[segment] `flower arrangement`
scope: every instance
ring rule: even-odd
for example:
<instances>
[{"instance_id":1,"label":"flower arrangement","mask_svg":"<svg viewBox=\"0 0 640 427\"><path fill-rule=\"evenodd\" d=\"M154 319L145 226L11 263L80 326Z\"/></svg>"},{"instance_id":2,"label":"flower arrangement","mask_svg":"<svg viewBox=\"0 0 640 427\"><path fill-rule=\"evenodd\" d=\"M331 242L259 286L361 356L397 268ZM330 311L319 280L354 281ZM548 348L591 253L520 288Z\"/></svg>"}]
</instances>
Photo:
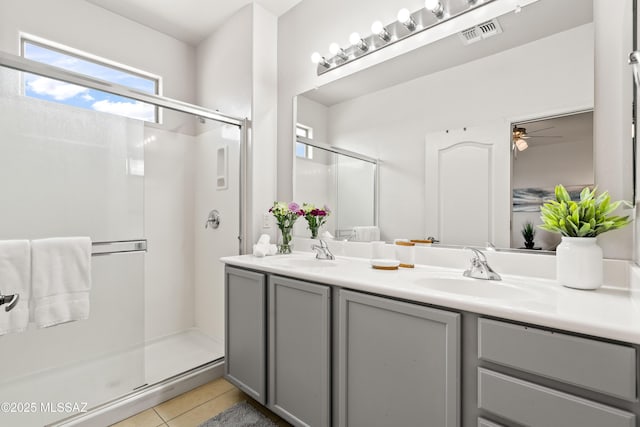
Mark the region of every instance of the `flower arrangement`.
<instances>
[{"instance_id":1,"label":"flower arrangement","mask_svg":"<svg viewBox=\"0 0 640 427\"><path fill-rule=\"evenodd\" d=\"M572 201L566 189L561 185L556 185L555 190L556 200L552 200L544 204L541 208L541 218L544 223L538 227L545 230L562 234L567 237L594 237L607 231L622 228L631 222L628 215L624 217L611 215L624 201L611 202L610 195L605 191L596 197L596 187L592 190L586 187L581 191L579 201Z\"/></svg>"},{"instance_id":2,"label":"flower arrangement","mask_svg":"<svg viewBox=\"0 0 640 427\"><path fill-rule=\"evenodd\" d=\"M272 213L276 220L277 225L281 232L282 236L282 243L278 244L278 252L283 254L287 253L291 253L292 249L291 245L292 233L292 229L295 222L300 216L304 215L304 213L298 204L294 202L287 203L275 201L273 205L268 212Z\"/></svg>"},{"instance_id":3,"label":"flower arrangement","mask_svg":"<svg viewBox=\"0 0 640 427\"><path fill-rule=\"evenodd\" d=\"M303 203L302 208L303 215L308 223L308 227L311 232L311 238L315 240L318 236L318 230L326 221L331 212L329 208L326 205L321 209L316 208L313 204Z\"/></svg>"}]
</instances>

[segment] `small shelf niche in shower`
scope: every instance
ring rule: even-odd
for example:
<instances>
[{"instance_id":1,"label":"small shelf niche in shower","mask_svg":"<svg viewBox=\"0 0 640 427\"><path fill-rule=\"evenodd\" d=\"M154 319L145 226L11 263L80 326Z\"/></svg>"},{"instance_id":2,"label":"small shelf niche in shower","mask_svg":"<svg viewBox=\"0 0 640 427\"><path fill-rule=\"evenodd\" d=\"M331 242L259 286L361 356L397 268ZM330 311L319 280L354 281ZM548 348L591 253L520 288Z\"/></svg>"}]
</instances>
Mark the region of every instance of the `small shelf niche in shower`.
<instances>
[{"instance_id":1,"label":"small shelf niche in shower","mask_svg":"<svg viewBox=\"0 0 640 427\"><path fill-rule=\"evenodd\" d=\"M228 187L228 145L220 146L216 151L216 163L217 167L216 180L216 190L226 190Z\"/></svg>"}]
</instances>

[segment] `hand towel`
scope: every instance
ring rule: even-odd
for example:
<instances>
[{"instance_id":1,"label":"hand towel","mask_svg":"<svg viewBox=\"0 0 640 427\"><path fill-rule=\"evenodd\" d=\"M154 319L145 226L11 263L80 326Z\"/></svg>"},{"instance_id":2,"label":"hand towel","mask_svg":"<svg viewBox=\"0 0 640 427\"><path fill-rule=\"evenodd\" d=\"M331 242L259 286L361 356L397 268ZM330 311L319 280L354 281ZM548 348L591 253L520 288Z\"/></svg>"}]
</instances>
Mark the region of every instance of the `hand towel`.
<instances>
[{"instance_id":1,"label":"hand towel","mask_svg":"<svg viewBox=\"0 0 640 427\"><path fill-rule=\"evenodd\" d=\"M31 284L30 244L28 240L8 240L4 241L0 241L0 293L4 295L15 294L19 294L19 300L16 306L10 312L5 312L5 307L0 305L0 335L20 332L26 329L29 319L29 303Z\"/></svg>"},{"instance_id":2,"label":"hand towel","mask_svg":"<svg viewBox=\"0 0 640 427\"><path fill-rule=\"evenodd\" d=\"M274 244L264 244L258 243L253 245L253 255L257 257L263 257L277 254L277 246Z\"/></svg>"},{"instance_id":3,"label":"hand towel","mask_svg":"<svg viewBox=\"0 0 640 427\"><path fill-rule=\"evenodd\" d=\"M31 242L33 320L38 327L47 327L72 321L87 319L90 311L89 292L91 288L91 240L87 237L70 237L35 240Z\"/></svg>"},{"instance_id":4,"label":"hand towel","mask_svg":"<svg viewBox=\"0 0 640 427\"><path fill-rule=\"evenodd\" d=\"M353 234L354 236L353 241L364 242L375 241L380 240L380 229L376 226L357 226L353 228Z\"/></svg>"},{"instance_id":5,"label":"hand towel","mask_svg":"<svg viewBox=\"0 0 640 427\"><path fill-rule=\"evenodd\" d=\"M275 255L277 252L277 246L274 244L270 244L270 236L267 234L262 234L259 238L257 243L253 245L253 255L257 257L264 257L270 255Z\"/></svg>"}]
</instances>

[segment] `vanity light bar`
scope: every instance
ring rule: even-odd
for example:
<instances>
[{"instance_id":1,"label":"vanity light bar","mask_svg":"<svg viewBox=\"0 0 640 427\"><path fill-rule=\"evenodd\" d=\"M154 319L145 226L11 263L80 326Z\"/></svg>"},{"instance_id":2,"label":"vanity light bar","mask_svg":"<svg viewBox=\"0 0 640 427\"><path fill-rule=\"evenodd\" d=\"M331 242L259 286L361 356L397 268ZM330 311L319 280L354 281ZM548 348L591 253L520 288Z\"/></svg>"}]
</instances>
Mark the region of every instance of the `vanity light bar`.
<instances>
[{"instance_id":1,"label":"vanity light bar","mask_svg":"<svg viewBox=\"0 0 640 427\"><path fill-rule=\"evenodd\" d=\"M400 9L397 16L397 20L385 26L381 21L375 21L371 28L372 34L363 38L357 33L352 33L349 39L350 46L342 48L336 43L332 43L330 47L331 56L326 58L316 51L312 55L312 60L317 66L317 75L321 75L329 71L411 36L441 24L459 16L471 10L492 2L496 0L424 0L424 7L412 13L407 8Z\"/></svg>"}]
</instances>

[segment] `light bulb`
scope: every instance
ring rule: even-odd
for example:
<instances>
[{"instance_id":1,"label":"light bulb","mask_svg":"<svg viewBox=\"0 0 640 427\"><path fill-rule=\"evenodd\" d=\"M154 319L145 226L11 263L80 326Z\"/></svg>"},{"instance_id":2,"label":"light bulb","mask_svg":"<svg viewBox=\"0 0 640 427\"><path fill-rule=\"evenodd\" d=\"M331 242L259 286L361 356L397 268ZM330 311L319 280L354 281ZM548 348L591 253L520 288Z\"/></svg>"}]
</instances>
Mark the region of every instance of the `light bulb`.
<instances>
[{"instance_id":1,"label":"light bulb","mask_svg":"<svg viewBox=\"0 0 640 427\"><path fill-rule=\"evenodd\" d=\"M439 0L425 0L424 5L425 3L425 8L431 11L433 11L439 8L441 5Z\"/></svg>"},{"instance_id":2,"label":"light bulb","mask_svg":"<svg viewBox=\"0 0 640 427\"><path fill-rule=\"evenodd\" d=\"M356 45L360 43L362 39L359 33L357 32L352 32L349 38L350 45Z\"/></svg>"},{"instance_id":3,"label":"light bulb","mask_svg":"<svg viewBox=\"0 0 640 427\"><path fill-rule=\"evenodd\" d=\"M410 11L405 8L403 8L399 10L397 15L397 19L400 23L405 24L410 21L411 17Z\"/></svg>"},{"instance_id":4,"label":"light bulb","mask_svg":"<svg viewBox=\"0 0 640 427\"><path fill-rule=\"evenodd\" d=\"M340 46L338 43L331 43L329 47L329 50L332 55L336 56L345 61L349 58L348 57L345 52Z\"/></svg>"},{"instance_id":5,"label":"light bulb","mask_svg":"<svg viewBox=\"0 0 640 427\"><path fill-rule=\"evenodd\" d=\"M425 0L425 8L431 11L438 19L442 19L444 16L444 8L440 0Z\"/></svg>"},{"instance_id":6,"label":"light bulb","mask_svg":"<svg viewBox=\"0 0 640 427\"><path fill-rule=\"evenodd\" d=\"M384 32L384 27L381 21L376 21L372 23L371 28L372 33L379 35Z\"/></svg>"},{"instance_id":7,"label":"light bulb","mask_svg":"<svg viewBox=\"0 0 640 427\"><path fill-rule=\"evenodd\" d=\"M315 64L319 64L325 67L325 68L329 68L329 64L321 54L317 52L314 52L311 56L311 61Z\"/></svg>"},{"instance_id":8,"label":"light bulb","mask_svg":"<svg viewBox=\"0 0 640 427\"><path fill-rule=\"evenodd\" d=\"M384 26L380 21L376 21L372 24L371 29L372 33L373 33L379 36L383 41L388 42L391 40L391 36L387 30Z\"/></svg>"},{"instance_id":9,"label":"light bulb","mask_svg":"<svg viewBox=\"0 0 640 427\"><path fill-rule=\"evenodd\" d=\"M360 34L356 32L354 32L350 35L349 40L351 45L356 46L363 52L366 52L369 48L369 47L365 40L361 38Z\"/></svg>"},{"instance_id":10,"label":"light bulb","mask_svg":"<svg viewBox=\"0 0 640 427\"><path fill-rule=\"evenodd\" d=\"M322 55L318 52L313 52L311 56L311 61L315 64L317 64L321 62L323 58L322 59Z\"/></svg>"},{"instance_id":11,"label":"light bulb","mask_svg":"<svg viewBox=\"0 0 640 427\"><path fill-rule=\"evenodd\" d=\"M409 31L414 31L416 27L416 23L415 22L412 18L409 10L405 8L398 10L398 12L397 17L398 21L404 25Z\"/></svg>"},{"instance_id":12,"label":"light bulb","mask_svg":"<svg viewBox=\"0 0 640 427\"><path fill-rule=\"evenodd\" d=\"M519 139L515 141L516 149L517 147L518 151L523 151L527 149L528 147L528 143L523 139Z\"/></svg>"}]
</instances>

